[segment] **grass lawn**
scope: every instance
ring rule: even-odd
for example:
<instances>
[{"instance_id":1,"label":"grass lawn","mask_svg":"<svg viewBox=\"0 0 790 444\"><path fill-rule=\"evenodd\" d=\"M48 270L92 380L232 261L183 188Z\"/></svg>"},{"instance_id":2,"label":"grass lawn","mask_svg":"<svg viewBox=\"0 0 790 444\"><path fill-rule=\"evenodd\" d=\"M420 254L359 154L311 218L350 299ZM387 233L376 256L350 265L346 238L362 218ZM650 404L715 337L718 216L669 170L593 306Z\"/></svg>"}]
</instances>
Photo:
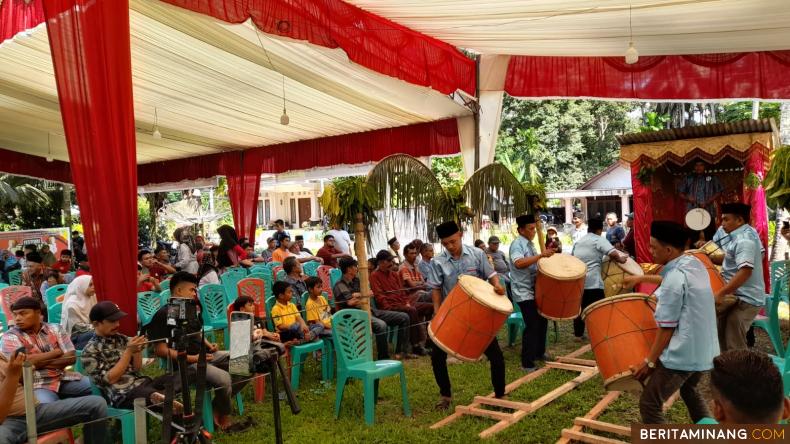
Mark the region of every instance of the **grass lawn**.
<instances>
[{"instance_id":1,"label":"grass lawn","mask_svg":"<svg viewBox=\"0 0 790 444\"><path fill-rule=\"evenodd\" d=\"M323 443L396 443L479 442L478 433L494 424L494 420L466 416L438 430L432 430L428 427L449 414L432 411L438 396L438 389L434 381L429 356L405 362L409 395L413 416L405 417L402 413L398 377L382 380L375 425L369 427L364 424L362 386L358 381L347 386L340 418L334 419L335 384L320 383L320 366L310 357L304 366L298 397L303 411L298 415L292 415L285 401L281 403L285 443L317 441ZM500 443L553 443L559 438L562 429L571 427L574 417L583 416L605 393L601 379L598 375L486 441ZM470 404L474 396L492 393L487 361L449 365L455 405ZM231 435L215 434L215 442L229 444L264 443L275 442L268 386L266 401L261 404L254 404L251 386L244 391L245 415L250 415L258 422L254 428L244 433ZM509 394L511 400L533 400L577 376L577 372L551 370L546 374ZM625 393L607 409L600 420L625 425L639 420L637 399ZM571 321L559 322L559 341L554 343L553 327L549 325L549 352L555 357L577 350L580 345L572 340ZM514 347L504 347L508 383L523 375L520 369L520 339ZM671 422L688 423L689 419L682 401L678 401L667 414ZM768 352L767 336L759 330L757 348ZM158 421L151 421L150 443L159 436ZM505 335L500 334L500 344L506 344ZM592 360L592 353L581 356Z\"/></svg>"}]
</instances>

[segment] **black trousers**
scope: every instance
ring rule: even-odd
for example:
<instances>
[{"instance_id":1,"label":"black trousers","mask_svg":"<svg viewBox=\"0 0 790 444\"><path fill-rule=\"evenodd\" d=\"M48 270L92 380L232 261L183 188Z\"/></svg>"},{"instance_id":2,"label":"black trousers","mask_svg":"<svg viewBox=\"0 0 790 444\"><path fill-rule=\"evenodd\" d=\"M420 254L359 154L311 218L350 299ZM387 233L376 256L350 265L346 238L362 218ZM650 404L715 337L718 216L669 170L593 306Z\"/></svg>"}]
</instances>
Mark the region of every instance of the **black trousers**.
<instances>
[{"instance_id":1,"label":"black trousers","mask_svg":"<svg viewBox=\"0 0 790 444\"><path fill-rule=\"evenodd\" d=\"M146 405L150 406L152 404L150 397L153 393L158 392L164 395L165 391L165 386L168 379L172 379L174 388L174 393L180 392L181 388L181 382L178 375L168 375L170 374L160 376L154 379L150 379L145 383L138 386L131 390L121 402L115 407L122 409L134 409L134 400L137 398L142 398L146 399Z\"/></svg>"},{"instance_id":2,"label":"black trousers","mask_svg":"<svg viewBox=\"0 0 790 444\"><path fill-rule=\"evenodd\" d=\"M583 293L581 305L581 311L593 303L603 299L605 295L603 289L585 289ZM582 337L585 329L585 325L580 314L573 322L574 334L577 337Z\"/></svg>"},{"instance_id":3,"label":"black trousers","mask_svg":"<svg viewBox=\"0 0 790 444\"><path fill-rule=\"evenodd\" d=\"M546 341L548 320L539 314L536 305L535 300L517 302L521 310L525 326L522 338L521 363L522 367L531 368L535 368L535 361L543 357L546 350Z\"/></svg>"},{"instance_id":4,"label":"black trousers","mask_svg":"<svg viewBox=\"0 0 790 444\"><path fill-rule=\"evenodd\" d=\"M490 362L491 379L495 394L498 398L505 394L505 363L503 354L495 337L484 353ZM447 397L451 397L451 385L447 365L447 353L439 347L434 345L432 351L431 359L432 367L435 379L439 387L441 396Z\"/></svg>"}]
</instances>

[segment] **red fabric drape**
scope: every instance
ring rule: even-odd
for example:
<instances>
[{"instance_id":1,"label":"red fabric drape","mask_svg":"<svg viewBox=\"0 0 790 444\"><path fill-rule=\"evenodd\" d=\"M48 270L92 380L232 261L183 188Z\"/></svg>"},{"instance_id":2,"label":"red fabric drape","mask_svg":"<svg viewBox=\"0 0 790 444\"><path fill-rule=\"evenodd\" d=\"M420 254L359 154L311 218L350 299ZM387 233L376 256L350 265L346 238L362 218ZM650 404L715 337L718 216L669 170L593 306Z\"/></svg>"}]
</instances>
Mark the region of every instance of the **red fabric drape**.
<instances>
[{"instance_id":1,"label":"red fabric drape","mask_svg":"<svg viewBox=\"0 0 790 444\"><path fill-rule=\"evenodd\" d=\"M745 163L744 174L743 201L749 204L752 208L750 218L750 223L757 231L766 253L763 257L763 275L766 288L766 293L770 293L770 273L768 257L768 221L767 206L765 190L762 183L766 173L765 168L766 161L768 154L768 149L759 144L753 144L749 158ZM750 188L747 184L749 183L748 176L755 173L760 182L758 188Z\"/></svg>"},{"instance_id":2,"label":"red fabric drape","mask_svg":"<svg viewBox=\"0 0 790 444\"><path fill-rule=\"evenodd\" d=\"M415 156L450 155L460 153L460 144L455 118L394 128L322 138L245 150L246 163L259 164L261 173L274 173L346 164L350 165L376 161L394 153L403 153ZM139 185L214 177L218 175L227 175L232 164L231 159L238 159L238 153L234 152L146 164L138 166Z\"/></svg>"},{"instance_id":3,"label":"red fabric drape","mask_svg":"<svg viewBox=\"0 0 790 444\"><path fill-rule=\"evenodd\" d=\"M634 226L633 226L636 249L636 258L639 263L652 263L652 255L649 249L650 226L653 220L653 194L650 186L642 183L637 177L641 167L641 162L637 161L631 164L631 175L633 196L634 212Z\"/></svg>"},{"instance_id":4,"label":"red fabric drape","mask_svg":"<svg viewBox=\"0 0 790 444\"><path fill-rule=\"evenodd\" d=\"M669 100L691 100L737 98L790 99L790 83L786 80L790 62L790 50L745 53L654 56L640 57L638 63L631 65L625 64L624 57L574 57L518 56L511 58L506 78L505 91L512 96L535 98L558 97L580 97Z\"/></svg>"},{"instance_id":5,"label":"red fabric drape","mask_svg":"<svg viewBox=\"0 0 790 444\"><path fill-rule=\"evenodd\" d=\"M239 237L247 237L254 241L257 218L257 212L261 174L261 152L252 150L233 153L237 162L229 162L225 171L228 185L228 194L236 231Z\"/></svg>"},{"instance_id":6,"label":"red fabric drape","mask_svg":"<svg viewBox=\"0 0 790 444\"><path fill-rule=\"evenodd\" d=\"M386 19L339 0L161 0L168 3L231 23L241 23L251 19L262 32L310 42L323 47L344 49L350 60L374 71L418 85L428 86L447 95L459 89L475 94L475 63L451 45L412 30Z\"/></svg>"},{"instance_id":7,"label":"red fabric drape","mask_svg":"<svg viewBox=\"0 0 790 444\"><path fill-rule=\"evenodd\" d=\"M44 6L61 112L81 216L96 293L100 299L115 301L128 315L121 321L123 333L132 334L136 331L136 262L137 240L136 172L135 163L136 153L132 90L128 0L45 0Z\"/></svg>"},{"instance_id":8,"label":"red fabric drape","mask_svg":"<svg viewBox=\"0 0 790 444\"><path fill-rule=\"evenodd\" d=\"M15 36L15 35L28 29L34 28L45 20L42 0L0 0L0 43Z\"/></svg>"},{"instance_id":9,"label":"red fabric drape","mask_svg":"<svg viewBox=\"0 0 790 444\"><path fill-rule=\"evenodd\" d=\"M0 149L0 171L11 174L26 176L67 183L72 183L71 174L68 162L59 161L47 162L45 158L4 149Z\"/></svg>"}]
</instances>

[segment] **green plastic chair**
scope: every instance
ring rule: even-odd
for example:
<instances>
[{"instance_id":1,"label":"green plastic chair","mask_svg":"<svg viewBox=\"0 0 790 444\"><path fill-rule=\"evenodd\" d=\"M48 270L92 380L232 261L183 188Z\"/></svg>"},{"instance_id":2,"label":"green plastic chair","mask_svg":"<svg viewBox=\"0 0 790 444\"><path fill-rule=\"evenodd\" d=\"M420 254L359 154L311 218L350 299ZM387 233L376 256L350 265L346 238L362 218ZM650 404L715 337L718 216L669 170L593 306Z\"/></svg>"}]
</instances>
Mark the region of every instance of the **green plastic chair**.
<instances>
[{"instance_id":1,"label":"green plastic chair","mask_svg":"<svg viewBox=\"0 0 790 444\"><path fill-rule=\"evenodd\" d=\"M282 266L282 262L274 261L272 261L266 264L268 266L270 271L279 266Z\"/></svg>"},{"instance_id":2,"label":"green plastic chair","mask_svg":"<svg viewBox=\"0 0 790 444\"><path fill-rule=\"evenodd\" d=\"M164 306L168 304L171 296L171 292L170 289L165 289L167 290L164 290L160 293L159 294L161 302L161 306Z\"/></svg>"},{"instance_id":3,"label":"green plastic chair","mask_svg":"<svg viewBox=\"0 0 790 444\"><path fill-rule=\"evenodd\" d=\"M107 413L107 419L118 419L121 423L122 441L123 444L134 444L136 441L134 418L134 410L120 409L111 407L108 402ZM75 370L84 375L88 376L84 371L84 367L81 361L81 351L78 351L77 364L75 364ZM89 377L91 385L91 390L93 395L104 397L102 393L91 377Z\"/></svg>"},{"instance_id":4,"label":"green plastic chair","mask_svg":"<svg viewBox=\"0 0 790 444\"><path fill-rule=\"evenodd\" d=\"M321 358L327 360L326 365L322 362L322 371L324 371L323 378L325 380L331 380L334 376L333 342L330 337L322 338L327 351L326 357ZM306 306L309 296L309 292L304 292L301 296L302 315L306 322ZM328 299L326 292L322 292L322 296L327 299L330 307L334 308L333 302Z\"/></svg>"},{"instance_id":5,"label":"green plastic chair","mask_svg":"<svg viewBox=\"0 0 790 444\"><path fill-rule=\"evenodd\" d=\"M0 289L1 289L5 288L9 286L9 284L1 282L0 283Z\"/></svg>"},{"instance_id":6,"label":"green plastic chair","mask_svg":"<svg viewBox=\"0 0 790 444\"><path fill-rule=\"evenodd\" d=\"M202 315L204 326L209 327L213 330L224 330L224 344L226 351L229 346L228 321L226 316L227 298L224 285L216 284L209 284L199 288L199 297L202 308Z\"/></svg>"},{"instance_id":7,"label":"green plastic chair","mask_svg":"<svg viewBox=\"0 0 790 444\"><path fill-rule=\"evenodd\" d=\"M525 328L525 324L522 313L518 304L514 302L513 305L513 311L506 320L506 324L508 332L508 345L513 346L522 330Z\"/></svg>"},{"instance_id":8,"label":"green plastic chair","mask_svg":"<svg viewBox=\"0 0 790 444\"><path fill-rule=\"evenodd\" d=\"M160 282L160 287L162 291L169 290L170 288L170 279L166 279Z\"/></svg>"},{"instance_id":9,"label":"green plastic chair","mask_svg":"<svg viewBox=\"0 0 790 444\"><path fill-rule=\"evenodd\" d=\"M753 326L761 328L767 333L775 351L776 355L780 357L785 355L785 346L783 345L778 314L779 308L779 303L787 298L789 274L788 273L789 267L787 261L776 261L771 263L771 282L772 294L766 295L766 299L763 313L758 314L753 322Z\"/></svg>"},{"instance_id":10,"label":"green plastic chair","mask_svg":"<svg viewBox=\"0 0 790 444\"><path fill-rule=\"evenodd\" d=\"M245 269L241 268L229 268L219 277L225 289L225 292L228 303L232 303L237 297L237 283L241 280L248 277Z\"/></svg>"},{"instance_id":11,"label":"green plastic chair","mask_svg":"<svg viewBox=\"0 0 790 444\"><path fill-rule=\"evenodd\" d=\"M372 355L372 337L370 333L370 318L364 310L345 309L336 313L333 317L333 336L338 364L338 369L335 405L335 419L339 417L345 385L350 378L360 379L363 383L364 393L364 413L366 424L373 425L375 418L375 407L378 397L379 380L386 377L399 375L400 379L403 410L405 416L412 416L408 398L406 378L402 362L393 360L384 360L374 361Z\"/></svg>"},{"instance_id":12,"label":"green plastic chair","mask_svg":"<svg viewBox=\"0 0 790 444\"><path fill-rule=\"evenodd\" d=\"M302 366L304 359L312 353L318 351L322 351L322 357L327 355L326 341L313 341L303 344L290 346L288 350L289 351L291 370L291 385L294 390L298 390L300 379ZM266 316L270 331L277 331L274 326L271 313L272 308L276 302L275 297L266 298ZM328 374L328 361L331 359L322 359L322 379Z\"/></svg>"},{"instance_id":13,"label":"green plastic chair","mask_svg":"<svg viewBox=\"0 0 790 444\"><path fill-rule=\"evenodd\" d=\"M248 272L248 276L254 273L267 273L271 274L271 270L268 265L269 264L256 264L251 267L247 270Z\"/></svg>"},{"instance_id":14,"label":"green plastic chair","mask_svg":"<svg viewBox=\"0 0 790 444\"><path fill-rule=\"evenodd\" d=\"M319 262L314 261L310 261L303 264L302 265L304 274L308 276L316 277L318 276L317 271L319 266L320 266Z\"/></svg>"},{"instance_id":15,"label":"green plastic chair","mask_svg":"<svg viewBox=\"0 0 790 444\"><path fill-rule=\"evenodd\" d=\"M60 324L62 316L62 302L56 302L48 307L47 311L48 319L48 323L55 324Z\"/></svg>"},{"instance_id":16,"label":"green plastic chair","mask_svg":"<svg viewBox=\"0 0 790 444\"><path fill-rule=\"evenodd\" d=\"M398 326L393 326L387 325L387 333L388 343L392 344L393 350L397 350L398 338ZM377 305L376 302L375 297L370 297L369 302L371 309L377 309Z\"/></svg>"},{"instance_id":17,"label":"green plastic chair","mask_svg":"<svg viewBox=\"0 0 790 444\"><path fill-rule=\"evenodd\" d=\"M150 322L155 314L162 306L160 294L152 291L147 291L137 293L137 303L138 321L143 328Z\"/></svg>"},{"instance_id":18,"label":"green plastic chair","mask_svg":"<svg viewBox=\"0 0 790 444\"><path fill-rule=\"evenodd\" d=\"M58 284L47 289L45 293L45 299L47 307L51 307L53 305L58 302L63 302L56 300L60 297L64 295L69 285L63 284Z\"/></svg>"},{"instance_id":19,"label":"green plastic chair","mask_svg":"<svg viewBox=\"0 0 790 444\"><path fill-rule=\"evenodd\" d=\"M340 281L342 277L342 273L340 269L338 268L333 268L330 272L329 277L330 275L330 285L332 289L333 289L336 283Z\"/></svg>"},{"instance_id":20,"label":"green plastic chair","mask_svg":"<svg viewBox=\"0 0 790 444\"><path fill-rule=\"evenodd\" d=\"M285 271L281 269L277 271L276 276L276 281L284 281L286 277L287 276Z\"/></svg>"},{"instance_id":21,"label":"green plastic chair","mask_svg":"<svg viewBox=\"0 0 790 444\"><path fill-rule=\"evenodd\" d=\"M9 283L10 286L18 286L22 285L22 271L20 270L14 270L8 273Z\"/></svg>"}]
</instances>

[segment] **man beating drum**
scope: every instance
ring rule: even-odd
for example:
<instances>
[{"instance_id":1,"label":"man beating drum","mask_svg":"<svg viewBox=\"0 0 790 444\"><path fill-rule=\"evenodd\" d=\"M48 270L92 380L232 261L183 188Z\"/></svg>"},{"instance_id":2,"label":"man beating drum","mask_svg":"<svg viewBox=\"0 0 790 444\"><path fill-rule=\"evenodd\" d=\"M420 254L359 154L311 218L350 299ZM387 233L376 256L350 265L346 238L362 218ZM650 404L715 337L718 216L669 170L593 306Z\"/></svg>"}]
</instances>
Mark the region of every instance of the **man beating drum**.
<instances>
[{"instance_id":1,"label":"man beating drum","mask_svg":"<svg viewBox=\"0 0 790 444\"><path fill-rule=\"evenodd\" d=\"M591 304L604 298L604 284L601 274L601 266L603 259L607 256L619 263L625 263L628 258L627 254L618 252L611 243L601 236L603 228L603 221L597 218L588 220L588 233L573 245L572 255L578 258L587 265L587 271L581 305L582 311ZM580 314L574 321L574 336L578 342L583 340L585 326Z\"/></svg>"},{"instance_id":2,"label":"man beating drum","mask_svg":"<svg viewBox=\"0 0 790 444\"><path fill-rule=\"evenodd\" d=\"M678 389L694 423L709 415L708 406L697 388L703 373L711 369L713 358L719 354L718 340L715 331L716 319L713 296L706 269L700 261L692 256L683 254L686 235L681 225L671 221L654 221L651 226L650 250L655 263L664 265L661 285L656 291L657 304L654 316L659 329L655 340L643 364L631 369L635 378L645 384L640 400L641 421L646 424L664 423L663 404Z\"/></svg>"},{"instance_id":3,"label":"man beating drum","mask_svg":"<svg viewBox=\"0 0 790 444\"><path fill-rule=\"evenodd\" d=\"M535 360L546 360L545 347L548 321L538 311L535 300L535 284L538 260L545 257L551 257L554 253L554 249L549 249L542 253L537 252L532 241L536 235L536 220L534 215L519 215L516 220L519 237L511 244L509 253L512 266L510 272L513 301L519 305L526 326L523 333L522 342L521 359L522 371L531 372L536 370Z\"/></svg>"},{"instance_id":4,"label":"man beating drum","mask_svg":"<svg viewBox=\"0 0 790 444\"><path fill-rule=\"evenodd\" d=\"M482 250L463 244L461 230L455 222L451 221L436 226L436 231L445 250L431 261L431 272L427 279L427 286L432 289L432 296L434 307L434 312L439 312L441 304L457 283L460 275L470 275L489 281L498 295L505 295L505 289L500 286L498 276ZM447 410L452 403L451 386L447 366L447 353L438 346L433 348L431 361L435 379L440 390L441 399L436 405L436 410ZM505 393L505 366L504 357L496 338L494 338L484 353L490 362L492 384L497 398L503 397Z\"/></svg>"},{"instance_id":5,"label":"man beating drum","mask_svg":"<svg viewBox=\"0 0 790 444\"><path fill-rule=\"evenodd\" d=\"M725 253L722 265L722 276L727 283L715 293L716 302L721 302L726 295L734 294L738 300L731 309L719 314L718 322L719 340L722 351L747 348L746 333L765 301L765 287L763 277L763 258L764 250L756 230L749 225L751 206L739 203L722 204L722 223L712 240L724 249Z\"/></svg>"}]
</instances>

